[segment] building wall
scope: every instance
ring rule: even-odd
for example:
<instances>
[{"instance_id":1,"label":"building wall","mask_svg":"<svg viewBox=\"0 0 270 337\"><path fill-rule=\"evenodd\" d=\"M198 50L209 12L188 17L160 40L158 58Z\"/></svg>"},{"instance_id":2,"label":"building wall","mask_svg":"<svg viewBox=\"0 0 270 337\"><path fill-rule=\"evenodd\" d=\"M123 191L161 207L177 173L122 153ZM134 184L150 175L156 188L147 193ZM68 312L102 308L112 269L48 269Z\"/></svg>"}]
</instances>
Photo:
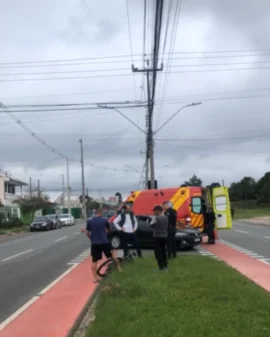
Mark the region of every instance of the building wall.
<instances>
[{"instance_id":1,"label":"building wall","mask_svg":"<svg viewBox=\"0 0 270 337\"><path fill-rule=\"evenodd\" d=\"M5 193L5 189L4 184L5 186L4 181L5 183L5 177L1 176L0 177L0 199L4 205L5 199L4 200Z\"/></svg>"}]
</instances>

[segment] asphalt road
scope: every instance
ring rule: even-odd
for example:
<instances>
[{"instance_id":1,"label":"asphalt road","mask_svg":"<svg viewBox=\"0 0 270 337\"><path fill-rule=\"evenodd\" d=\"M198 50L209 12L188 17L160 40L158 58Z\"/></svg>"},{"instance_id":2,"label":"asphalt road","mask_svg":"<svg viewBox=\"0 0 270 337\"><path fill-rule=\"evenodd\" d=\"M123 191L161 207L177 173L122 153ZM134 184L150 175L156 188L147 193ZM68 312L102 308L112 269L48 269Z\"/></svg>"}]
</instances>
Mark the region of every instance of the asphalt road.
<instances>
[{"instance_id":1,"label":"asphalt road","mask_svg":"<svg viewBox=\"0 0 270 337\"><path fill-rule=\"evenodd\" d=\"M244 248L257 254L265 258L270 260L270 226L261 226L257 224L253 224L245 222L239 221L234 221L233 225L233 229L228 231L219 231L219 237L224 240L240 247Z\"/></svg>"},{"instance_id":2,"label":"asphalt road","mask_svg":"<svg viewBox=\"0 0 270 337\"><path fill-rule=\"evenodd\" d=\"M78 256L89 248L89 242L86 236L80 233L81 224L70 227L66 227L57 230L41 233L30 233L17 238L6 239L0 243L0 324L34 296L35 296L70 267L69 263L79 262Z\"/></svg>"}]
</instances>

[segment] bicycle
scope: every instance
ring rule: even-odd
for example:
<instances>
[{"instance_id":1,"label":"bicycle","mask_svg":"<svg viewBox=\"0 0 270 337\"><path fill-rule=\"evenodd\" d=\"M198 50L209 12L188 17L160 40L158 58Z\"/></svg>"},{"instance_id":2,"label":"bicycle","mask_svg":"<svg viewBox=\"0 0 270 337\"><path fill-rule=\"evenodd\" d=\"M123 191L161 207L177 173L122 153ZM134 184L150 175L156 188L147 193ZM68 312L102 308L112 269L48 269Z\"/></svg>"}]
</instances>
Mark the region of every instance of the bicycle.
<instances>
[{"instance_id":1,"label":"bicycle","mask_svg":"<svg viewBox=\"0 0 270 337\"><path fill-rule=\"evenodd\" d=\"M104 277L108 275L114 270L116 269L117 265L114 259L115 258L110 258L104 262L98 267L97 272L98 276L100 277ZM125 261L132 262L133 262L133 257L136 257L137 255L136 253L132 253L128 252L128 255L118 259L120 262L121 263Z\"/></svg>"}]
</instances>

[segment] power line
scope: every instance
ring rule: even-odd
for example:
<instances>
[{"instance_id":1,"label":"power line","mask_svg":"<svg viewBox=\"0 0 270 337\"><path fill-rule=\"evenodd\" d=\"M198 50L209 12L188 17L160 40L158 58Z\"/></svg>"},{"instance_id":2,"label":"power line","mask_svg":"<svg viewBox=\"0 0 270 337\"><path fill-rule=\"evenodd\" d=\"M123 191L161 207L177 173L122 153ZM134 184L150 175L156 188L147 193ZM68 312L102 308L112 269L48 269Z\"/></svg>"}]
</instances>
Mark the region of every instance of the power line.
<instances>
[{"instance_id":1,"label":"power line","mask_svg":"<svg viewBox=\"0 0 270 337\"><path fill-rule=\"evenodd\" d=\"M122 71L127 71L131 69L129 68L114 68L112 69L94 69L86 70L88 69L82 70L63 71L41 72L37 72L19 73L0 73L0 76L18 76L37 75L43 75L62 74L81 73L99 72Z\"/></svg>"},{"instance_id":2,"label":"power line","mask_svg":"<svg viewBox=\"0 0 270 337\"><path fill-rule=\"evenodd\" d=\"M59 59L49 60L31 61L9 62L0 62L0 65L8 65L33 64L50 63L69 62L95 60L105 59L126 58L141 56L141 54L135 54L131 53L131 54L108 56L89 57L83 58L75 58ZM178 51L173 53L176 54L221 54L230 53L228 54L237 53L251 53L255 52L256 53L261 52L259 53L264 53L264 55L269 55L270 51L270 49L251 49L247 50L239 50L207 51ZM247 56L261 56L261 54L256 54L254 55L244 55ZM151 55L150 51L147 55Z\"/></svg>"},{"instance_id":3,"label":"power line","mask_svg":"<svg viewBox=\"0 0 270 337\"><path fill-rule=\"evenodd\" d=\"M64 111L62 112L71 111L92 110L100 110L103 108L101 107L75 107L71 108L67 108L61 109L56 108L44 109L27 109L21 110L23 109L17 110L8 110L13 113L32 112L39 112L58 111ZM115 108L120 108L124 109L128 108L145 107L145 104L138 104L136 105L124 106L108 107L112 110ZM1 112L0 110L0 113L4 113L5 112Z\"/></svg>"},{"instance_id":4,"label":"power line","mask_svg":"<svg viewBox=\"0 0 270 337\"><path fill-rule=\"evenodd\" d=\"M134 64L133 56L132 41L131 28L129 12L128 0L126 0L126 5L127 19L128 27L129 37L130 51L132 64ZM133 73L133 77L134 93L134 98L136 101L136 87L135 76Z\"/></svg>"},{"instance_id":5,"label":"power line","mask_svg":"<svg viewBox=\"0 0 270 337\"><path fill-rule=\"evenodd\" d=\"M40 143L44 146L48 148L48 149L64 159L68 159L68 157L64 155L49 144L40 137L28 127L19 119L1 103L0 104L0 108L6 113L19 125L32 136Z\"/></svg>"}]
</instances>

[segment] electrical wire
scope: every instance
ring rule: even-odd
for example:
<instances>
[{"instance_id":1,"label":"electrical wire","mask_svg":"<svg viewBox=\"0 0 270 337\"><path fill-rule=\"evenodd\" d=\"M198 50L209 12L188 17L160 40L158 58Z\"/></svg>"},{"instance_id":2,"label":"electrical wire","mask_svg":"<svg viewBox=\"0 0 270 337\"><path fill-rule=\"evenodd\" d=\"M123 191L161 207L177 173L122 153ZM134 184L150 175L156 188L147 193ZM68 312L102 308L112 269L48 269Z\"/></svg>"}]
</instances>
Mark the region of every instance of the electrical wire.
<instances>
[{"instance_id":1,"label":"electrical wire","mask_svg":"<svg viewBox=\"0 0 270 337\"><path fill-rule=\"evenodd\" d=\"M0 102L0 108L6 113L19 125L34 138L42 145L59 156L65 159L70 160L70 159L61 152L60 152L57 150L55 148L45 141L34 132L28 127L19 119L7 108L2 104Z\"/></svg>"},{"instance_id":2,"label":"electrical wire","mask_svg":"<svg viewBox=\"0 0 270 337\"><path fill-rule=\"evenodd\" d=\"M129 12L128 0L126 0L126 6L127 20L129 36L130 53L131 57L132 64L134 64L133 54L132 41L131 28ZM136 86L135 75L133 72L133 77L134 93L134 98L136 101Z\"/></svg>"}]
</instances>

